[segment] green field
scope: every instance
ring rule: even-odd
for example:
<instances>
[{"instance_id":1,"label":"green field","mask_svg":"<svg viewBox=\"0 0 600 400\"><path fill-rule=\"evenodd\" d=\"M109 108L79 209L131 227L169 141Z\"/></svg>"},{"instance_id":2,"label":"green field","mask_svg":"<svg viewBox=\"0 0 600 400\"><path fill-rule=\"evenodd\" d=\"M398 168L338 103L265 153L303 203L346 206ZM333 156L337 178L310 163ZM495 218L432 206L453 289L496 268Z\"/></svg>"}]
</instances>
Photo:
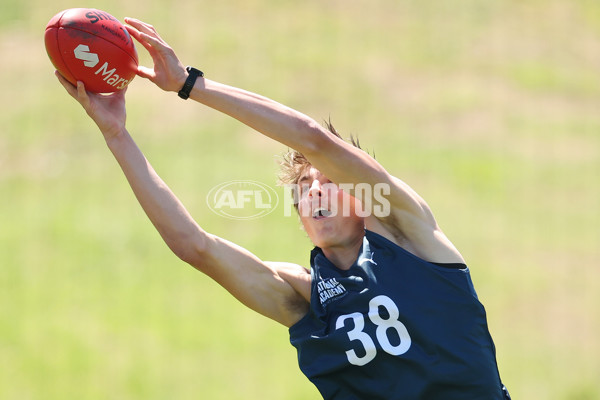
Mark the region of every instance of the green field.
<instances>
[{"instance_id":1,"label":"green field","mask_svg":"<svg viewBox=\"0 0 600 400\"><path fill-rule=\"evenodd\" d=\"M261 399L298 400L319 398L318 393L299 371L286 329L245 309L218 286L174 257L143 215L97 129L57 82L43 45L44 26L57 11L79 5L104 9L117 17L134 16L154 24L184 62L202 69L211 79L258 92L300 110L320 121L330 118L343 135L355 134L390 172L406 181L428 201L443 229L467 259L480 298L486 307L502 378L515 399L600 399L600 2L592 0L287 1L283 0L142 2L101 1L90 3L3 0L0 6L0 368L0 399L148 399ZM228 180L251 179L275 186L276 156L286 150L227 117L159 90L137 77L128 88L128 128L157 170L206 230L234 241L265 259L307 264L310 245L294 217L284 217L281 209L259 220L237 221L216 216L207 209L205 197L211 188ZM150 59L138 45L142 64L149 65Z\"/></svg>"}]
</instances>

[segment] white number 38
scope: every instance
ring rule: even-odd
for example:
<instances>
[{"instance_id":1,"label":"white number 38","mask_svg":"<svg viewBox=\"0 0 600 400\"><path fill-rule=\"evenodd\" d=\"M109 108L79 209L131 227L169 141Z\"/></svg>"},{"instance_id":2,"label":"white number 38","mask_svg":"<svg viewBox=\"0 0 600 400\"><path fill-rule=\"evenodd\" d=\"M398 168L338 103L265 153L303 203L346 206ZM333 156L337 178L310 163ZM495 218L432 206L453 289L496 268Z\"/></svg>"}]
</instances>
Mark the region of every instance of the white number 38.
<instances>
[{"instance_id":1,"label":"white number 38","mask_svg":"<svg viewBox=\"0 0 600 400\"><path fill-rule=\"evenodd\" d=\"M404 324L398 320L399 316L399 310L395 303L387 296L381 295L373 298L369 303L369 307L368 318L377 326L376 331L376 337L382 349L389 354L397 356L406 353L411 345L411 338ZM372 338L364 331L365 321L361 313L358 312L339 316L336 322L336 330L344 327L346 319L352 319L354 325L353 329L347 332L348 338L352 341L359 341L363 347L365 352L364 356L358 356L353 349L346 351L349 363L359 366L364 366L375 358L377 353L377 348ZM392 345L388 337L388 330L395 330L400 340L399 344ZM389 316L386 320L379 313L379 307L385 308Z\"/></svg>"}]
</instances>

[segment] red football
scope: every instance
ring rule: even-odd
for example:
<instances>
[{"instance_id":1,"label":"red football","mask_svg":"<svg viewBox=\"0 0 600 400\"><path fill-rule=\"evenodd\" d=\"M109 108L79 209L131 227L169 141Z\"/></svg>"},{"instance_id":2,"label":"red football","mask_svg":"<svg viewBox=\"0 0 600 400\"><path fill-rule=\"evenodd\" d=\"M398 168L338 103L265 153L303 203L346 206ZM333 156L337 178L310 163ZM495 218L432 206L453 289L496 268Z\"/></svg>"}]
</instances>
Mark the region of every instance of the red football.
<instances>
[{"instance_id":1,"label":"red football","mask_svg":"<svg viewBox=\"0 0 600 400\"><path fill-rule=\"evenodd\" d=\"M62 11L53 17L46 26L45 35L45 44L48 55L55 68L69 81L75 85L78 80L84 82L87 91L99 93L109 93L124 89L131 81L135 77L138 65L138 57L132 38L122 24L110 14L100 10L85 8L75 8Z\"/></svg>"}]
</instances>

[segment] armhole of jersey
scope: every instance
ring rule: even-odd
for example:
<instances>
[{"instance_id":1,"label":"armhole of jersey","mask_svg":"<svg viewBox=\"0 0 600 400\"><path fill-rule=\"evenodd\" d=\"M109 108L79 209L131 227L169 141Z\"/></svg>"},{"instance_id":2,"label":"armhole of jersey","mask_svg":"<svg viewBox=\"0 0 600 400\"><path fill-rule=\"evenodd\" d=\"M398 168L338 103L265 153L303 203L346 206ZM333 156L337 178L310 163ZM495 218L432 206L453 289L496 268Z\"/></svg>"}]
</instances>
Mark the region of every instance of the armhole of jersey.
<instances>
[{"instance_id":1,"label":"armhole of jersey","mask_svg":"<svg viewBox=\"0 0 600 400\"><path fill-rule=\"evenodd\" d=\"M313 298L315 285L315 272L312 264L310 269L311 279L311 294L310 298L309 307L306 314L299 320L291 326L288 329L291 335L302 327L306 320L310 319L313 313Z\"/></svg>"},{"instance_id":2,"label":"armhole of jersey","mask_svg":"<svg viewBox=\"0 0 600 400\"><path fill-rule=\"evenodd\" d=\"M409 256L422 262L450 270L463 270L467 269L466 264L462 263L440 263L428 261L410 252L401 246L382 235L376 232L366 229L366 233L372 234L380 238L384 241L390 244L391 246L396 247Z\"/></svg>"}]
</instances>

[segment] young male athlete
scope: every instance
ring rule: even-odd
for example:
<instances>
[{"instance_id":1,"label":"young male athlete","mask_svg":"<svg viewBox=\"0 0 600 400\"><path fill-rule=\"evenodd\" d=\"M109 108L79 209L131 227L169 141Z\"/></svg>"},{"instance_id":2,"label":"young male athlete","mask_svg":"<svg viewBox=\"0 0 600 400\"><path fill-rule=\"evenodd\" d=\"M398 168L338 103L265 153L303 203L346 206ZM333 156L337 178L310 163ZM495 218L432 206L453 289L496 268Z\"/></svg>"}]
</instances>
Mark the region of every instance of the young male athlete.
<instances>
[{"instance_id":1,"label":"young male athlete","mask_svg":"<svg viewBox=\"0 0 600 400\"><path fill-rule=\"evenodd\" d=\"M127 30L149 51L154 63L154 68L139 67L138 75L150 80L163 90L172 91L229 115L261 133L294 149L287 166L288 182L304 185L297 207L302 224L315 246L310 259L310 272L302 266L281 262L264 262L243 248L206 232L194 221L176 197L157 175L126 130L125 93L120 92L105 96L87 93L83 84L71 85L57 73L58 78L71 96L78 100L98 126L145 212L172 251L182 259L212 278L248 307L288 327L292 344L296 347L301 370L317 387L325 399L391 400L396 399L484 400L509 398L500 380L493 343L488 330L484 308L478 300L462 256L440 229L425 201L402 181L392 176L373 158L301 113L261 96L206 79L198 70L185 68L152 26L138 20L126 18ZM387 187L385 202L378 201L369 190L352 191L359 185ZM383 215L363 214L362 204L389 205ZM339 190L343 183L348 190Z\"/></svg>"}]
</instances>

